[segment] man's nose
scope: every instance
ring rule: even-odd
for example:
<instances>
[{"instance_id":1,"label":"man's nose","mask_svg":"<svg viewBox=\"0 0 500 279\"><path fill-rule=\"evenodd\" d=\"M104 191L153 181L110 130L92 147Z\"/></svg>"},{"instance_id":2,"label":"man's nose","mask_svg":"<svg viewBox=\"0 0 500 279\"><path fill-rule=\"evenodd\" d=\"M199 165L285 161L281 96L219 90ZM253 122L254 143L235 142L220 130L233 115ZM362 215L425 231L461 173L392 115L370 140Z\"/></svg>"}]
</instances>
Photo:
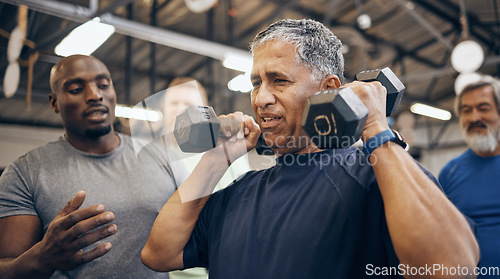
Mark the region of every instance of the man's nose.
<instances>
[{"instance_id":1,"label":"man's nose","mask_svg":"<svg viewBox=\"0 0 500 279\"><path fill-rule=\"evenodd\" d=\"M255 99L255 104L257 107L264 108L270 105L272 105L276 103L276 99L274 93L270 87L264 84L262 84L262 85L255 94L256 94Z\"/></svg>"},{"instance_id":2,"label":"man's nose","mask_svg":"<svg viewBox=\"0 0 500 279\"><path fill-rule=\"evenodd\" d=\"M91 85L87 87L86 94L86 101L89 102L102 101L103 97L101 90L96 86L95 85Z\"/></svg>"},{"instance_id":3,"label":"man's nose","mask_svg":"<svg viewBox=\"0 0 500 279\"><path fill-rule=\"evenodd\" d=\"M469 121L472 122L477 122L481 120L482 118L481 114L477 109L473 109L471 113L470 112Z\"/></svg>"}]
</instances>

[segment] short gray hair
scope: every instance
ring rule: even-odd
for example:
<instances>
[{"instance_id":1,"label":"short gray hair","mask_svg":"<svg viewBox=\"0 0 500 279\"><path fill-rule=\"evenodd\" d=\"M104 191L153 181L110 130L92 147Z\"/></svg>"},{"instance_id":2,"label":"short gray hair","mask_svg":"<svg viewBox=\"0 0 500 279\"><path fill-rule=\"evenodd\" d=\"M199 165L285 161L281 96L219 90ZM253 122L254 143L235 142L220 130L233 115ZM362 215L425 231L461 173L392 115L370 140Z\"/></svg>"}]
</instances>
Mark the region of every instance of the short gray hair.
<instances>
[{"instance_id":1,"label":"short gray hair","mask_svg":"<svg viewBox=\"0 0 500 279\"><path fill-rule=\"evenodd\" d=\"M493 90L494 99L497 105L497 111L500 112L500 80L491 76L486 75L482 75L478 80L465 86L456 97L454 107L456 115L459 116L461 112L460 110L462 103L462 97L464 93L486 86L491 86Z\"/></svg>"},{"instance_id":2,"label":"short gray hair","mask_svg":"<svg viewBox=\"0 0 500 279\"><path fill-rule=\"evenodd\" d=\"M257 48L272 40L279 40L296 45L297 54L296 58L297 62L307 67L315 79L319 81L331 74L337 75L341 82L344 80L344 60L342 52L342 43L326 26L316 21L309 19L296 20L288 19L283 19L272 24L264 30L260 32L250 44L250 50L253 54Z\"/></svg>"}]
</instances>

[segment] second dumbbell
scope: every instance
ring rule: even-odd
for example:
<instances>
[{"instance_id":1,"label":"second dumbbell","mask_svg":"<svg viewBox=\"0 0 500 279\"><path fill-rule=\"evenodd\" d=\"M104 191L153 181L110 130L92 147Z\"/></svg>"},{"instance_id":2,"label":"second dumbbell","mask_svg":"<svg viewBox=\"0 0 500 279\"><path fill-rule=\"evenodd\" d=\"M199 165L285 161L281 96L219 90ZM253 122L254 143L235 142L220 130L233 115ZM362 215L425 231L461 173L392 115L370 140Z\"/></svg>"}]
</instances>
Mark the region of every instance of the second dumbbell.
<instances>
[{"instance_id":1,"label":"second dumbbell","mask_svg":"<svg viewBox=\"0 0 500 279\"><path fill-rule=\"evenodd\" d=\"M208 106L204 106L192 105L184 110L177 116L173 133L181 150L184 152L193 152L200 153L212 149L217 145L217 141L219 137L219 133L221 125L212 107ZM271 155L275 153L266 144L261 134L256 147L257 153L261 155ZM229 123L230 125L236 123Z\"/></svg>"}]
</instances>

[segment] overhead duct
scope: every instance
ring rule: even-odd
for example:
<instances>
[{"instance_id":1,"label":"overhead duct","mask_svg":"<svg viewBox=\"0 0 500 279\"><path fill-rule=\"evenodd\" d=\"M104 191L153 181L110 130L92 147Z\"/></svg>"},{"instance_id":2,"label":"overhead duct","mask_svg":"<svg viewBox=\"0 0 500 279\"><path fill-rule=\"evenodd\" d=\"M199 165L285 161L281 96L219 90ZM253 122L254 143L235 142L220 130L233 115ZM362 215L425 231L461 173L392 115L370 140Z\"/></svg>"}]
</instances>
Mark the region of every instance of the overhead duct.
<instances>
[{"instance_id":1,"label":"overhead duct","mask_svg":"<svg viewBox=\"0 0 500 279\"><path fill-rule=\"evenodd\" d=\"M114 16L110 12L100 16L101 21L114 26L116 33L174 48L210 57L222 61L229 55L236 55L251 58L250 52L241 49L198 38L156 27ZM33 10L70 20L83 23L89 20L97 12L98 0L91 0L90 8L83 7L62 2L47 0L42 1L38 0L0 0L0 1L18 6L22 4L27 6Z\"/></svg>"},{"instance_id":2,"label":"overhead duct","mask_svg":"<svg viewBox=\"0 0 500 279\"><path fill-rule=\"evenodd\" d=\"M98 6L98 0L89 0L89 7L85 7L74 5L67 3L58 1L46 0L42 1L38 0L0 0L3 2L18 6L21 5L26 5L31 9L40 12L67 19L82 23L88 21L91 16L97 12Z\"/></svg>"}]
</instances>

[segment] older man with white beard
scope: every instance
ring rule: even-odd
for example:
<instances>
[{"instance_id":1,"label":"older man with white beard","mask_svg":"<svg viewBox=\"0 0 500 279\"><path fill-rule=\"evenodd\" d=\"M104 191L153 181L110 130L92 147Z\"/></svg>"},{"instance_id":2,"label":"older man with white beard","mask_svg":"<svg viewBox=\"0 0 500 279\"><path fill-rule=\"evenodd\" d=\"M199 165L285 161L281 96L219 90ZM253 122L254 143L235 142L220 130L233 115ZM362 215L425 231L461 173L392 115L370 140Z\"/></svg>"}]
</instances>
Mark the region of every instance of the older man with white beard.
<instances>
[{"instance_id":1,"label":"older man with white beard","mask_svg":"<svg viewBox=\"0 0 500 279\"><path fill-rule=\"evenodd\" d=\"M455 109L456 113L459 117L460 124L465 141L470 148L458 157L449 162L442 170L439 176L439 180L443 187L445 192L462 213L473 219L477 226L477 238L481 254L479 267L500 267L500 135L500 80L484 75L480 80L465 87L456 98Z\"/></svg>"}]
</instances>

